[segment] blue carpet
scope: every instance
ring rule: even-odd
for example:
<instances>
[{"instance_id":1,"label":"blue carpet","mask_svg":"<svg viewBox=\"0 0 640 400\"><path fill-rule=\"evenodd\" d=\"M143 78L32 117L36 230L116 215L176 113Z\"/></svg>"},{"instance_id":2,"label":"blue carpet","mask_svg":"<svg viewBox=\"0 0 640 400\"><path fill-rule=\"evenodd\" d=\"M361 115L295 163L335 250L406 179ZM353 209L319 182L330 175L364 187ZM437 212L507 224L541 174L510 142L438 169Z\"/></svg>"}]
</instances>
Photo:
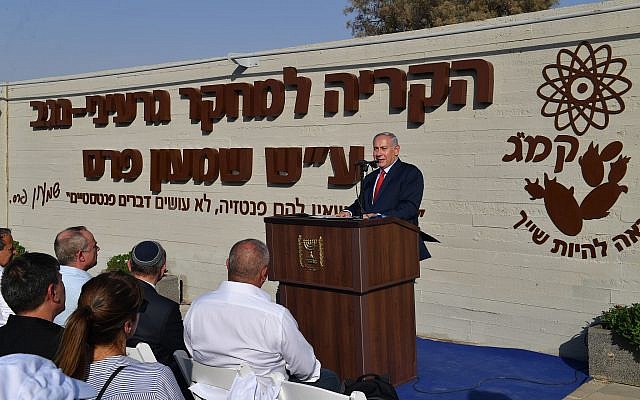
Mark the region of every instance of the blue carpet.
<instances>
[{"instance_id":1,"label":"blue carpet","mask_svg":"<svg viewBox=\"0 0 640 400\"><path fill-rule=\"evenodd\" d=\"M572 360L565 360L559 357L523 350L458 344L417 338L418 379L396 387L400 400L421 400L425 399L442 400L561 400L590 378L583 372L587 370L586 365Z\"/></svg>"}]
</instances>

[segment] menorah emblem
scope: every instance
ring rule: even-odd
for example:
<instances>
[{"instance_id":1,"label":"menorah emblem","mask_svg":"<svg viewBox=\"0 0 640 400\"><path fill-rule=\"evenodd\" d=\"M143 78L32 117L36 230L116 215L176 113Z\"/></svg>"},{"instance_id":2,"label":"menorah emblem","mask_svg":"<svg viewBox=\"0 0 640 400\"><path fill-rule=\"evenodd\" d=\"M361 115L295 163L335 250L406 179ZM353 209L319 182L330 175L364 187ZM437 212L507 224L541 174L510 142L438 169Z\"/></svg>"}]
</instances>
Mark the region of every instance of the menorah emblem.
<instances>
[{"instance_id":1,"label":"menorah emblem","mask_svg":"<svg viewBox=\"0 0 640 400\"><path fill-rule=\"evenodd\" d=\"M303 270L312 271L317 271L323 268L325 263L324 252L324 244L322 236L320 236L316 239L303 239L302 235L298 235L298 251L299 265Z\"/></svg>"}]
</instances>

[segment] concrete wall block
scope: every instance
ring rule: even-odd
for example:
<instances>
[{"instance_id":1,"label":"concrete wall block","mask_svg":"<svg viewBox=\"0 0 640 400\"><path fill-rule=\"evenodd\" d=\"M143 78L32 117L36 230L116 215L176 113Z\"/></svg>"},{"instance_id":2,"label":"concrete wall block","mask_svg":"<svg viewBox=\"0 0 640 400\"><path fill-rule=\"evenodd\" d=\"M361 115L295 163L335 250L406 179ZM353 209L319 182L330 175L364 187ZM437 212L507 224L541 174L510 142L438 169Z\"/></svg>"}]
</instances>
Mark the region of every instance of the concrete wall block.
<instances>
[{"instance_id":1,"label":"concrete wall block","mask_svg":"<svg viewBox=\"0 0 640 400\"><path fill-rule=\"evenodd\" d=\"M329 158L319 167L304 167L299 181L290 186L268 184L264 147L366 146L365 158L371 159L371 135L384 129L399 134L402 159L420 167L425 178L420 226L442 242L428 245L434 258L420 263L422 276L416 283L416 327L419 334L444 339L555 352L612 303L632 300L640 291L640 247L633 241L613 238L632 229L640 216L637 166L640 155L638 99L634 89L623 95L626 111L610 116L608 128L575 135L570 129L556 130L553 119L540 114L544 101L535 94L544 81L543 68L554 63L561 48L573 51L582 40L611 45L613 56L628 60L624 75L637 84L640 61L639 45L630 38L640 27L639 10L633 0L621 0L437 28L391 35L387 38L408 38L422 33L439 36L336 49L312 50L313 46L291 54L260 56L260 65L234 77L234 83L282 78L282 66L291 66L313 81L307 115L297 117L293 112L297 91L286 89L284 112L275 119L221 118L207 136L188 117L189 102L178 95L179 88L230 82L235 66L225 58L211 59L204 63L137 68L88 74L72 79L47 79L7 86L8 103L0 99L0 134L8 143L8 158L0 154L0 175L8 171L8 181L0 190L11 198L23 190L30 195L38 185L59 183L60 195L42 204L0 202L0 215L13 230L17 239L31 250L50 252L54 234L68 225L88 225L100 243L99 266L144 239L160 240L166 247L170 272L183 277L187 301L215 287L226 278L225 260L232 243L244 237L265 238L264 216L273 215L277 204L300 202L308 214L314 205L348 205L354 200L356 187L334 188L327 184L334 171ZM494 68L493 105L473 104L474 79L465 73L453 73L450 78L467 82L467 105L455 108L449 101L426 112L424 124L408 124L408 109L390 113L388 84L377 82L373 96L360 98L359 111L351 116L342 111L344 95L341 91L338 114L324 114L325 74L391 67L408 70L409 65L480 58L491 62ZM531 200L524 179L543 179L545 173L572 190L579 204L593 188L585 183L578 160L592 141L602 148L616 139L624 144L622 155L632 157L620 185L628 186L603 219L586 219L579 234L565 236L548 213L544 199ZM138 104L136 120L127 126L94 127L91 115L74 118L70 129L33 130L28 124L38 116L28 101L67 98L76 106L83 105L85 95L157 89L170 91L172 121L165 125L147 125L141 117L144 107ZM241 185L223 184L163 183L161 193L150 193L150 148L253 148L252 177ZM110 179L110 163L106 163L105 176L96 181L83 178L82 149L139 149L143 156L143 173L130 183ZM522 161L501 161L504 156L514 153L517 132L553 140L560 134L576 137L580 145L574 161L566 161L561 172L555 172L557 142L542 160L525 160L528 149L523 141ZM189 198L193 206L187 211L74 203L66 193L103 193ZM585 258L553 252L554 240L582 245L596 239L606 243L608 255ZM264 201L265 215L249 215L220 209L230 201ZM522 220L521 211L549 238L539 245L528 226L512 227ZM194 212L193 202L207 194L212 212ZM408 83L433 86L432 80L410 75ZM338 42L346 45L381 39L377 37ZM567 18L567 13L585 11L585 16ZM277 283L269 282L266 290L273 295ZM558 21L539 22L549 16L561 16ZM618 6L630 6L626 11L610 11ZM474 27L484 28L475 32L457 32ZM603 169L608 179L611 163Z\"/></svg>"}]
</instances>

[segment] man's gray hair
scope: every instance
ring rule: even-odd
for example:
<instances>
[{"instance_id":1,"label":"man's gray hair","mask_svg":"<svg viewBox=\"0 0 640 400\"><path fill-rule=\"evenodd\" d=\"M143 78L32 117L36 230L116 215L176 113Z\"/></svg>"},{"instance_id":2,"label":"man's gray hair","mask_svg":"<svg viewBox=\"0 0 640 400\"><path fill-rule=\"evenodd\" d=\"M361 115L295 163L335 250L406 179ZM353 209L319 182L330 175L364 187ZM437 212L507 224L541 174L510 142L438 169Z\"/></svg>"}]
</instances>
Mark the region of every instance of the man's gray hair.
<instances>
[{"instance_id":1,"label":"man's gray hair","mask_svg":"<svg viewBox=\"0 0 640 400\"><path fill-rule=\"evenodd\" d=\"M259 240L255 239L244 239L233 245L230 251L229 258L229 263L228 270L229 276L248 278L254 278L259 274L260 269L269 263L270 256L266 244Z\"/></svg>"},{"instance_id":2,"label":"man's gray hair","mask_svg":"<svg viewBox=\"0 0 640 400\"><path fill-rule=\"evenodd\" d=\"M399 145L398 139L396 135L390 132L381 132L374 136L373 141L374 144L377 137L378 138L380 136L385 136L391 139L392 144L394 147Z\"/></svg>"},{"instance_id":3,"label":"man's gray hair","mask_svg":"<svg viewBox=\"0 0 640 400\"><path fill-rule=\"evenodd\" d=\"M3 239L6 235L7 236L11 235L11 230L8 228L0 228L0 250L4 250L5 244Z\"/></svg>"},{"instance_id":4,"label":"man's gray hair","mask_svg":"<svg viewBox=\"0 0 640 400\"><path fill-rule=\"evenodd\" d=\"M74 261L77 252L85 249L88 244L87 240L83 234L88 229L84 226L76 226L67 228L59 233L56 237L54 243L54 250L57 258L60 264L67 265Z\"/></svg>"}]
</instances>

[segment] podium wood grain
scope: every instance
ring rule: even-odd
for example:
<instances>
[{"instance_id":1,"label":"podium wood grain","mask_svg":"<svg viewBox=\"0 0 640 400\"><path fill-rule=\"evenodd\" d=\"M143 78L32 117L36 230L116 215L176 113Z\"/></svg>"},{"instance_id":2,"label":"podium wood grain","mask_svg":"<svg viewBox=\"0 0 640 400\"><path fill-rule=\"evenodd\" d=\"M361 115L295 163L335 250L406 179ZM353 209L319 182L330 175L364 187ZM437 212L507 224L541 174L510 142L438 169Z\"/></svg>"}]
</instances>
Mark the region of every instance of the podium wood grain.
<instances>
[{"instance_id":1,"label":"podium wood grain","mask_svg":"<svg viewBox=\"0 0 640 400\"><path fill-rule=\"evenodd\" d=\"M419 276L418 248L418 227L396 218L363 221L284 217L267 217L266 221L267 243L272 254L269 279L280 281L280 302L292 312L306 338L312 345L322 365L335 371L343 378L353 378L366 373L388 374L394 386L416 377L414 279ZM302 268L299 257L298 236L312 240L322 237L324 252L324 266L314 271Z\"/></svg>"}]
</instances>

